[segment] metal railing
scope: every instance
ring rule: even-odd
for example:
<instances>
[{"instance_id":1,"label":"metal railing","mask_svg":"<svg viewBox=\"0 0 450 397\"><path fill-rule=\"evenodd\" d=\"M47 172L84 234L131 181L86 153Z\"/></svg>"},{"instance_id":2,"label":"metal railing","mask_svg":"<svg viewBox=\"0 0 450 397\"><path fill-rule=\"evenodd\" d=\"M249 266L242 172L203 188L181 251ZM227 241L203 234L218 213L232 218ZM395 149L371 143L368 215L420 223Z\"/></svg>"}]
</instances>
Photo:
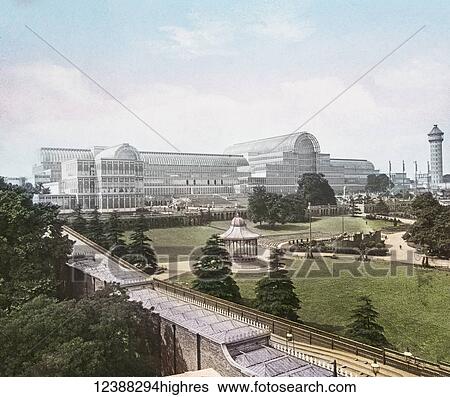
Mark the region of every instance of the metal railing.
<instances>
[{"instance_id":1,"label":"metal railing","mask_svg":"<svg viewBox=\"0 0 450 397\"><path fill-rule=\"evenodd\" d=\"M284 338L290 333L294 341L325 348L354 354L371 360L375 359L381 363L418 376L450 376L450 368L446 365L435 363L416 357L409 357L400 352L390 349L383 349L372 346L335 334L330 333L310 326L287 320L244 306L214 297L180 286L165 281L153 279L154 288L183 300L222 314L253 326L267 330L274 334Z\"/></svg>"},{"instance_id":2,"label":"metal railing","mask_svg":"<svg viewBox=\"0 0 450 397\"><path fill-rule=\"evenodd\" d=\"M136 272L141 276L140 282L145 282L143 281L151 282L151 276L121 258L119 258L103 247L89 239L83 235L72 229L66 226L62 226L63 231L81 241L85 244L106 257L110 260L123 267L129 270ZM127 284L127 280L123 280L120 284ZM133 282L137 282L137 278Z\"/></svg>"},{"instance_id":3,"label":"metal railing","mask_svg":"<svg viewBox=\"0 0 450 397\"><path fill-rule=\"evenodd\" d=\"M152 283L153 287L183 300L246 323L255 327L267 330L274 334L284 338L290 333L294 341L325 348L354 354L371 360L375 359L381 363L418 376L450 376L450 366L446 363L436 363L416 357L407 356L400 352L390 349L383 349L375 347L335 334L330 333L307 325L285 319L262 312L255 309L198 292L169 282L156 279L151 280L149 275L124 260L113 255L109 251L67 226L63 226L63 230L125 268L139 272L143 277L142 283ZM128 284L135 285L137 279ZM124 281L124 286L128 283Z\"/></svg>"}]
</instances>

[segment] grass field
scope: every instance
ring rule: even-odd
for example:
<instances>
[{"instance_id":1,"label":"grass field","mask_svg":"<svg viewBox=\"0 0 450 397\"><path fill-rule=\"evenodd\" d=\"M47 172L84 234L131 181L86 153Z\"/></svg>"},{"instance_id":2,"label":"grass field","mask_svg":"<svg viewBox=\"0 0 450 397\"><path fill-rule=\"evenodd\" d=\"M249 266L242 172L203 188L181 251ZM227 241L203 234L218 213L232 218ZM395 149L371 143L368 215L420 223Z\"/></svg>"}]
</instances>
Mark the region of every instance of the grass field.
<instances>
[{"instance_id":1,"label":"grass field","mask_svg":"<svg viewBox=\"0 0 450 397\"><path fill-rule=\"evenodd\" d=\"M375 277L363 272L361 277L351 276L348 272L344 272L337 277L331 277L326 270L314 275L315 264L310 270L310 263L297 260L290 265L296 290L302 302L302 308L299 313L300 318L311 325L323 328L333 332L344 333L352 309L355 305L357 297L364 294L370 295L380 314L380 323L384 326L387 339L401 351L407 348L420 357L432 360L450 361L450 272L415 270L413 275L408 276L402 267L397 276ZM202 246L209 236L227 229L230 221L219 221L207 226L182 227L165 229L155 229L149 232L158 255L187 255L195 247ZM309 234L309 224L286 224L270 229L248 222L249 227L267 237L278 239L301 238ZM350 233L378 230L390 225L390 222L366 220L361 218L344 217L345 230ZM313 220L312 227L314 235L341 233L341 217L326 217ZM251 304L254 297L254 285L262 275L246 275L236 274L236 278L246 303ZM194 279L190 273L179 276L178 282L189 284ZM324 264L326 269L336 268L340 262L325 258ZM376 269L386 269L387 263L382 261L370 263Z\"/></svg>"},{"instance_id":2,"label":"grass field","mask_svg":"<svg viewBox=\"0 0 450 397\"><path fill-rule=\"evenodd\" d=\"M216 221L207 226L178 227L163 229L156 229L149 231L148 235L152 238L155 249L159 255L171 255L172 259L179 255L187 255L196 247L202 246L211 235L217 233L221 233L229 227L231 221ZM263 236L269 236L282 241L292 238L302 238L309 236L309 223L296 223L280 225L270 228L266 225L256 225L248 221L248 227L259 233ZM367 232L381 229L391 223L378 220L367 220L356 217L344 217L344 225L345 229L348 233L363 232ZM342 217L325 217L316 219L312 223L313 235L321 236L326 235L333 235L341 233L342 227ZM126 239L130 237L130 232L125 232Z\"/></svg>"},{"instance_id":3,"label":"grass field","mask_svg":"<svg viewBox=\"0 0 450 397\"><path fill-rule=\"evenodd\" d=\"M408 275L404 267L399 268L396 276L390 275L379 277L370 276L367 271L362 271L362 277L355 277L346 272L334 277L330 276L326 270L312 275L311 270L317 269L317 264L298 260L290 265L296 291L302 302L302 307L298 314L305 323L337 333L343 334L352 309L355 305L357 297L366 294L370 295L380 315L380 323L384 326L386 337L398 350L403 351L408 348L417 356L432 360L450 361L450 318L449 314L450 300L450 273L431 270L414 270L412 275ZM245 275L237 274L235 277L246 303L251 305L254 298L254 287L256 282L262 275ZM372 267L377 270L389 270L389 263L380 261L371 263ZM193 278L192 274L184 274L174 281L189 285ZM326 258L323 264L329 269L336 268L339 262Z\"/></svg>"}]
</instances>

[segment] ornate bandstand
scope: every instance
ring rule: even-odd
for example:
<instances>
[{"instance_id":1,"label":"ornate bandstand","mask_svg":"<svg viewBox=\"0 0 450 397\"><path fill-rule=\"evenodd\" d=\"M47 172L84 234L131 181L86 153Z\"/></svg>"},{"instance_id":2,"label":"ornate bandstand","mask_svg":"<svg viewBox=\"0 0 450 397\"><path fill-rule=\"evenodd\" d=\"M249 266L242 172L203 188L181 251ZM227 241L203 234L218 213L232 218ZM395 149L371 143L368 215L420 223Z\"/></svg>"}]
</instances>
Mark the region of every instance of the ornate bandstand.
<instances>
[{"instance_id":1,"label":"ornate bandstand","mask_svg":"<svg viewBox=\"0 0 450 397\"><path fill-rule=\"evenodd\" d=\"M257 241L260 236L259 234L255 233L248 229L243 218L242 219L238 214L232 219L230 227L227 231L220 235L220 237L225 243L225 245L233 261L249 261L254 260L257 256Z\"/></svg>"}]
</instances>

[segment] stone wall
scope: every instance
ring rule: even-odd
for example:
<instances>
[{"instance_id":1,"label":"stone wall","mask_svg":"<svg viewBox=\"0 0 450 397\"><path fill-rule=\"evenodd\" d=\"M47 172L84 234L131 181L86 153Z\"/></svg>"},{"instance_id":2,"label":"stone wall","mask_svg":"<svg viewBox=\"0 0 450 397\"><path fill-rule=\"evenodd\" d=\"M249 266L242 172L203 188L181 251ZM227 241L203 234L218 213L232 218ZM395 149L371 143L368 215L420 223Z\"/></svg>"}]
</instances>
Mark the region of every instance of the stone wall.
<instances>
[{"instance_id":1,"label":"stone wall","mask_svg":"<svg viewBox=\"0 0 450 397\"><path fill-rule=\"evenodd\" d=\"M178 374L185 372L208 368L214 368L223 376L246 376L238 367L234 365L224 345L215 342L198 334L193 333L181 326L173 323L165 319L161 318L160 326L161 342L161 358L162 376Z\"/></svg>"}]
</instances>

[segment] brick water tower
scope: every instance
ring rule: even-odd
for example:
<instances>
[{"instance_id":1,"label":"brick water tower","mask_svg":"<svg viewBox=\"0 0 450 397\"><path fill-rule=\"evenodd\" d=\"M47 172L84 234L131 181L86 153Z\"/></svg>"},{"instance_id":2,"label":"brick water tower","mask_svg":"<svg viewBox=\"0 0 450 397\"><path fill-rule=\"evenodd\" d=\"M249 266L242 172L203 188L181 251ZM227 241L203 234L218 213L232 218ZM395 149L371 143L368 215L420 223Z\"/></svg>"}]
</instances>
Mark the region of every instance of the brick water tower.
<instances>
[{"instance_id":1,"label":"brick water tower","mask_svg":"<svg viewBox=\"0 0 450 397\"><path fill-rule=\"evenodd\" d=\"M437 125L434 125L433 129L428 133L428 140L430 144L430 176L431 188L437 188L438 184L443 183L443 168L442 147L443 137L444 133L439 129Z\"/></svg>"}]
</instances>

